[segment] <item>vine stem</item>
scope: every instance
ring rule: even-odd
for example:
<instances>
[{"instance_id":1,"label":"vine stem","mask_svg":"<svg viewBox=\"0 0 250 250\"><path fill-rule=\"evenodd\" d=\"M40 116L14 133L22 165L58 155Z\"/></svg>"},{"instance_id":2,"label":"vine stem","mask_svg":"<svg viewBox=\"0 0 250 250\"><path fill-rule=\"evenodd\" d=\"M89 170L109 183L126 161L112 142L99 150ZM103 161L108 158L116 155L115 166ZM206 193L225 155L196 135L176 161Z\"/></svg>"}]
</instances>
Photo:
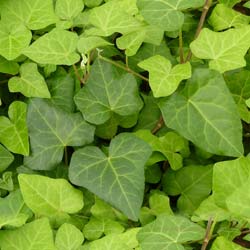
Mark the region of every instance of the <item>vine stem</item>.
<instances>
[{"instance_id":1,"label":"vine stem","mask_svg":"<svg viewBox=\"0 0 250 250\"><path fill-rule=\"evenodd\" d=\"M208 244L211 238L212 233L213 229L213 224L214 222L212 218L209 218L207 225L205 237L203 241L203 243L201 249L202 250L206 250Z\"/></svg>"},{"instance_id":2,"label":"vine stem","mask_svg":"<svg viewBox=\"0 0 250 250\"><path fill-rule=\"evenodd\" d=\"M182 65L185 61L184 56L183 45L183 41L182 30L180 30L179 33L179 48L180 62Z\"/></svg>"},{"instance_id":3,"label":"vine stem","mask_svg":"<svg viewBox=\"0 0 250 250\"><path fill-rule=\"evenodd\" d=\"M77 78L80 82L81 84L85 84L85 80L81 78L81 77L77 68L76 65L73 65L73 67L75 74Z\"/></svg>"}]
</instances>

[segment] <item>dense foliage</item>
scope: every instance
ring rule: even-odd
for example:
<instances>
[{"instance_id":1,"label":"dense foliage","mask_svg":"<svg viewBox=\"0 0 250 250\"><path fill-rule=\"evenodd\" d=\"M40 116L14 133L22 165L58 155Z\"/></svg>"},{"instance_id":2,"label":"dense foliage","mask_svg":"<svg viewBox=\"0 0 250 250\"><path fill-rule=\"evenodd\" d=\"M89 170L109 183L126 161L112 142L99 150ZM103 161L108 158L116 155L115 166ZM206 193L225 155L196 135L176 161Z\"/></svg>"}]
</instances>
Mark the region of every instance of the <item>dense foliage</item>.
<instances>
[{"instance_id":1,"label":"dense foliage","mask_svg":"<svg viewBox=\"0 0 250 250\"><path fill-rule=\"evenodd\" d=\"M66 0L1 0L0 5L0 138L0 250L209 250L237 250L250 248L250 159L248 155L250 151L250 24L250 1L227 0Z\"/></svg>"}]
</instances>

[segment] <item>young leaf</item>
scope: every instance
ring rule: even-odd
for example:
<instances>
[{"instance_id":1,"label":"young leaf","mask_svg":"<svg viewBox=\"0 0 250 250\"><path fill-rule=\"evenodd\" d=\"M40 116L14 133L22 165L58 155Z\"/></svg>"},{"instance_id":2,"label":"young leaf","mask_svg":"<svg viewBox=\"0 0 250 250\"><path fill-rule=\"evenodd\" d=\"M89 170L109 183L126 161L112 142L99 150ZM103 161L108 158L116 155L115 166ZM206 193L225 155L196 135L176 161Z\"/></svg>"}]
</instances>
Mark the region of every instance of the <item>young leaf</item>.
<instances>
[{"instance_id":1,"label":"young leaf","mask_svg":"<svg viewBox=\"0 0 250 250\"><path fill-rule=\"evenodd\" d=\"M18 73L19 71L19 67L18 63L17 63L13 61L9 61L4 58L5 57L0 56L0 72L2 73L11 74L9 75L14 75Z\"/></svg>"},{"instance_id":2,"label":"young leaf","mask_svg":"<svg viewBox=\"0 0 250 250\"><path fill-rule=\"evenodd\" d=\"M2 172L13 162L14 158L14 156L0 144L0 172Z\"/></svg>"},{"instance_id":3,"label":"young leaf","mask_svg":"<svg viewBox=\"0 0 250 250\"><path fill-rule=\"evenodd\" d=\"M43 99L37 99L31 99L28 108L28 116L27 116L32 154L23 161L25 165L32 169L50 170L61 162L63 155L64 147L69 146L81 146L89 143L93 141L94 127L86 123L80 114L81 113L69 113L55 106L50 102Z\"/></svg>"},{"instance_id":4,"label":"young leaf","mask_svg":"<svg viewBox=\"0 0 250 250\"><path fill-rule=\"evenodd\" d=\"M232 7L236 4L240 2L242 0L219 0L219 4L220 3L227 5L228 7Z\"/></svg>"},{"instance_id":5,"label":"young leaf","mask_svg":"<svg viewBox=\"0 0 250 250\"><path fill-rule=\"evenodd\" d=\"M15 101L9 106L9 110L8 112L9 116L9 120L8 118L4 116L0 116L0 142L8 149L12 152L15 153L25 155L29 155L29 149L28 132L26 124L26 113L27 105L24 103L19 101Z\"/></svg>"},{"instance_id":6,"label":"young leaf","mask_svg":"<svg viewBox=\"0 0 250 250\"><path fill-rule=\"evenodd\" d=\"M178 250L182 250L186 249L181 244L186 243L189 241L195 241L203 239L205 235L205 230L201 227L190 221L184 217L175 216L171 215L159 215L155 221L147 225L140 230L137 236L139 242L142 250Z\"/></svg>"},{"instance_id":7,"label":"young leaf","mask_svg":"<svg viewBox=\"0 0 250 250\"><path fill-rule=\"evenodd\" d=\"M33 63L25 63L21 65L20 70L20 77L14 77L9 80L8 84L10 92L21 92L24 96L29 97L33 97L50 98L50 93L48 89L47 85L43 77L38 71L37 64Z\"/></svg>"},{"instance_id":8,"label":"young leaf","mask_svg":"<svg viewBox=\"0 0 250 250\"><path fill-rule=\"evenodd\" d=\"M211 250L219 250L223 249L232 250L242 250L246 249L242 247L241 246L230 241L224 237L222 236L218 237L217 237L213 243L212 246Z\"/></svg>"},{"instance_id":9,"label":"young leaf","mask_svg":"<svg viewBox=\"0 0 250 250\"><path fill-rule=\"evenodd\" d=\"M77 34L69 31L57 29L53 29L53 30L46 34L40 37L27 48L23 50L23 54L30 58L32 60L38 63L43 64L68 65L72 65L80 60L80 56L75 52L77 46L78 38Z\"/></svg>"},{"instance_id":10,"label":"young leaf","mask_svg":"<svg viewBox=\"0 0 250 250\"><path fill-rule=\"evenodd\" d=\"M149 71L149 83L153 93L154 97L163 97L171 95L178 87L182 80L187 79L191 77L191 66L189 62L182 64L175 65L172 69L171 63L167 58L157 55L140 62L140 63L137 65L146 70Z\"/></svg>"},{"instance_id":11,"label":"young leaf","mask_svg":"<svg viewBox=\"0 0 250 250\"><path fill-rule=\"evenodd\" d=\"M52 230L50 226L49 221L46 217L42 219L35 220L25 225L20 228L13 230L4 230L0 232L0 245L2 250L28 250L26 249L33 250L56 250L54 243Z\"/></svg>"},{"instance_id":12,"label":"young leaf","mask_svg":"<svg viewBox=\"0 0 250 250\"><path fill-rule=\"evenodd\" d=\"M150 147L140 139L128 133L123 133L115 137L110 144L108 156L106 156L98 147L86 147L75 152L72 157L69 170L69 178L71 182L79 186L83 186L106 201L110 203L120 210L132 220L137 220L139 215L140 208L142 203L144 190L144 166L151 153Z\"/></svg>"},{"instance_id":13,"label":"young leaf","mask_svg":"<svg viewBox=\"0 0 250 250\"><path fill-rule=\"evenodd\" d=\"M191 43L190 47L194 55L199 58L204 59L210 59L209 66L212 69L214 69L222 73L231 70L243 67L247 64L244 57L250 46L250 25L239 29L230 29L226 31L222 32L215 32L210 30L206 28L202 29L202 30L198 38Z\"/></svg>"},{"instance_id":14,"label":"young leaf","mask_svg":"<svg viewBox=\"0 0 250 250\"><path fill-rule=\"evenodd\" d=\"M139 112L143 104L139 96L137 84L135 78L130 74L121 74L117 73L117 68L110 64L101 60L97 60L92 67L90 76L87 85L79 91L75 97L75 102L77 106L82 113L85 119L89 122L96 124L102 124L107 121L111 118L112 114L117 114L121 116L126 116L134 114Z\"/></svg>"},{"instance_id":15,"label":"young leaf","mask_svg":"<svg viewBox=\"0 0 250 250\"><path fill-rule=\"evenodd\" d=\"M45 216L59 216L65 213L75 213L82 209L83 205L83 195L81 191L73 187L67 180L63 179L53 179L45 176L37 175L19 174L18 179L21 190L25 203L36 215Z\"/></svg>"},{"instance_id":16,"label":"young leaf","mask_svg":"<svg viewBox=\"0 0 250 250\"><path fill-rule=\"evenodd\" d=\"M242 135L242 129L237 107L222 77L218 72L205 69L196 69L193 74L193 77L189 80L184 88L171 96L171 97L160 100L160 108L163 114L164 120L167 126L175 130L180 134L201 148L211 153L230 156L240 156L243 154Z\"/></svg>"}]
</instances>

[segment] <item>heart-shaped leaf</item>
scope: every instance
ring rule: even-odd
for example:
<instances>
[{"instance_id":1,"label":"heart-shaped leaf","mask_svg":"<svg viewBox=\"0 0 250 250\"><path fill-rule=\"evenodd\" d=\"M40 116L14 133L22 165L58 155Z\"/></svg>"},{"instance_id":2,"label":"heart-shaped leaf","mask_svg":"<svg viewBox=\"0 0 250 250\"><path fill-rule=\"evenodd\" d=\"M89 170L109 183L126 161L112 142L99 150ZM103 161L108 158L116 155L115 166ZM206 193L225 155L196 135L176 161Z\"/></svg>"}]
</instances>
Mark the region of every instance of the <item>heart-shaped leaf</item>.
<instances>
[{"instance_id":1,"label":"heart-shaped leaf","mask_svg":"<svg viewBox=\"0 0 250 250\"><path fill-rule=\"evenodd\" d=\"M2 172L13 162L14 158L14 156L0 144L0 172Z\"/></svg>"}]
</instances>

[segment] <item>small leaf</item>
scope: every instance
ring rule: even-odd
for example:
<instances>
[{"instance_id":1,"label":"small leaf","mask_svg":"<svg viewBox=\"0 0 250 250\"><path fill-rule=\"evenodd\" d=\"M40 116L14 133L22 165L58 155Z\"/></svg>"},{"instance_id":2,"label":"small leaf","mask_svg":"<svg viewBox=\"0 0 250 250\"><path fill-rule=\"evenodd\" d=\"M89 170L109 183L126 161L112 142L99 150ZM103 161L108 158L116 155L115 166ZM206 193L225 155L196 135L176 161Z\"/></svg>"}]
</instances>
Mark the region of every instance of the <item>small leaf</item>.
<instances>
[{"instance_id":1,"label":"small leaf","mask_svg":"<svg viewBox=\"0 0 250 250\"><path fill-rule=\"evenodd\" d=\"M9 116L9 120L8 118L4 116L0 116L0 142L8 149L12 152L18 154L29 155L29 149L28 132L26 124L26 113L27 105L24 103L19 101L15 101L9 106L9 110L8 112Z\"/></svg>"},{"instance_id":2,"label":"small leaf","mask_svg":"<svg viewBox=\"0 0 250 250\"><path fill-rule=\"evenodd\" d=\"M6 171L8 172L4 172L2 176L2 178L0 178L0 189L6 190L10 192L11 191L13 191L14 187L14 185L12 177L12 172Z\"/></svg>"},{"instance_id":3,"label":"small leaf","mask_svg":"<svg viewBox=\"0 0 250 250\"><path fill-rule=\"evenodd\" d=\"M83 205L83 195L81 191L73 187L69 182L64 179L53 179L45 176L37 175L19 174L18 178L23 198L26 204L36 215L51 216L59 216L65 213L75 213L82 209Z\"/></svg>"},{"instance_id":4,"label":"small leaf","mask_svg":"<svg viewBox=\"0 0 250 250\"><path fill-rule=\"evenodd\" d=\"M219 4L220 3L227 5L228 7L232 7L236 4L240 2L242 0L219 0Z\"/></svg>"},{"instance_id":5,"label":"small leaf","mask_svg":"<svg viewBox=\"0 0 250 250\"><path fill-rule=\"evenodd\" d=\"M72 157L69 170L69 178L71 182L77 185L85 187L98 196L111 204L120 210L132 220L137 220L139 215L140 208L142 203L144 191L144 166L151 153L150 147L144 142L133 135L127 133L123 133L115 137L110 144L108 157L97 147L86 147L75 152Z\"/></svg>"},{"instance_id":6,"label":"small leaf","mask_svg":"<svg viewBox=\"0 0 250 250\"><path fill-rule=\"evenodd\" d=\"M32 60L38 63L43 64L68 65L72 65L80 60L80 56L75 52L77 46L78 38L77 34L69 31L57 29L53 29L53 30L40 37L27 48L23 50L23 54L30 58Z\"/></svg>"},{"instance_id":7,"label":"small leaf","mask_svg":"<svg viewBox=\"0 0 250 250\"><path fill-rule=\"evenodd\" d=\"M6 60L4 57L0 56L0 72L3 73L13 75L17 74L19 71L19 67L18 63L11 61Z\"/></svg>"},{"instance_id":8,"label":"small leaf","mask_svg":"<svg viewBox=\"0 0 250 250\"><path fill-rule=\"evenodd\" d=\"M14 158L14 156L0 144L0 172L2 172L13 162Z\"/></svg>"},{"instance_id":9,"label":"small leaf","mask_svg":"<svg viewBox=\"0 0 250 250\"><path fill-rule=\"evenodd\" d=\"M226 239L225 237L221 236L219 237L217 237L213 243L212 246L211 250L219 250L223 249L232 250L243 250L246 248L243 248L239 245L232 242Z\"/></svg>"},{"instance_id":10,"label":"small leaf","mask_svg":"<svg viewBox=\"0 0 250 250\"><path fill-rule=\"evenodd\" d=\"M149 72L149 83L153 93L154 97L163 97L171 95L175 91L182 80L187 79L191 77L191 67L190 63L181 64L177 65L172 68L171 63L167 58L157 55L144 60L137 65Z\"/></svg>"},{"instance_id":11,"label":"small leaf","mask_svg":"<svg viewBox=\"0 0 250 250\"><path fill-rule=\"evenodd\" d=\"M33 97L50 98L50 93L48 89L47 85L42 75L38 72L37 65L38 64L32 63L25 63L21 65L20 69L20 73L21 77L14 77L9 80L8 84L10 92L21 92L24 96L29 97Z\"/></svg>"},{"instance_id":12,"label":"small leaf","mask_svg":"<svg viewBox=\"0 0 250 250\"><path fill-rule=\"evenodd\" d=\"M239 29L230 29L226 31L222 32L215 32L210 30L206 28L202 29L202 30L198 38L191 43L190 47L194 55L199 58L204 59L210 59L209 67L223 73L227 71L243 67L247 64L244 57L250 46L250 25Z\"/></svg>"}]
</instances>

